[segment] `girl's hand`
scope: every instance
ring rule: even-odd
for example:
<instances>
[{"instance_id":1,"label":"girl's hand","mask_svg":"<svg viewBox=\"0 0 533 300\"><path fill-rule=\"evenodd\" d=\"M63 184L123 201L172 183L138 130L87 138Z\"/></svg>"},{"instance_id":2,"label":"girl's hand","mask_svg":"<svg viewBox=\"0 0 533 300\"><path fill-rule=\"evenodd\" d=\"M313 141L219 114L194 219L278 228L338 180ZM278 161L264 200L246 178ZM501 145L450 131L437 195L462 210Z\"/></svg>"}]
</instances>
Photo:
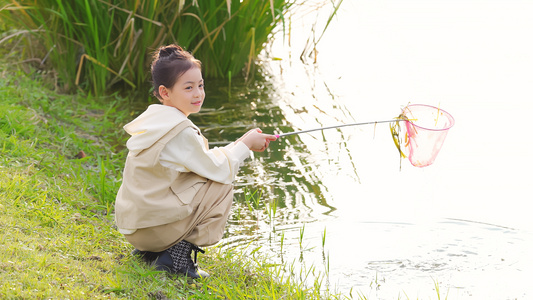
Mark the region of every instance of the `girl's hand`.
<instances>
[{"instance_id":1,"label":"girl's hand","mask_svg":"<svg viewBox=\"0 0 533 300\"><path fill-rule=\"evenodd\" d=\"M258 152L262 152L268 147L270 142L277 140L277 137L274 135L263 134L261 129L257 128L249 131L239 139L236 141L242 141L250 150Z\"/></svg>"}]
</instances>

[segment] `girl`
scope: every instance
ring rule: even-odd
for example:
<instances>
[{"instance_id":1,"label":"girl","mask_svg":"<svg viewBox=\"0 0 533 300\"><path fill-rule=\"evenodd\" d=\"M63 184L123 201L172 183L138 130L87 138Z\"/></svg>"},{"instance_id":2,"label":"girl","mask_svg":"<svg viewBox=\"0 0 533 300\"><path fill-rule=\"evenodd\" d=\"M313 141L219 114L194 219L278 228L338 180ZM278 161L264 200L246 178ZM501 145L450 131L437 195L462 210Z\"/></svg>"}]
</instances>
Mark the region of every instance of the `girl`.
<instances>
[{"instance_id":1,"label":"girl","mask_svg":"<svg viewBox=\"0 0 533 300\"><path fill-rule=\"evenodd\" d=\"M117 226L126 239L137 249L133 251L158 269L195 278L209 276L197 267L196 260L197 251L204 252L197 246L210 246L221 240L233 198L233 188L232 183L239 168L252 151L264 151L276 137L262 133L260 129L253 129L226 147L209 149L207 141L196 126L186 117L200 111L205 95L200 62L176 44L159 48L155 53L151 68L154 94L162 104L149 105L146 111L123 128L132 136L126 143L129 151L125 165L122 184L118 192L115 205ZM195 250L195 261L191 260L191 252Z\"/></svg>"}]
</instances>

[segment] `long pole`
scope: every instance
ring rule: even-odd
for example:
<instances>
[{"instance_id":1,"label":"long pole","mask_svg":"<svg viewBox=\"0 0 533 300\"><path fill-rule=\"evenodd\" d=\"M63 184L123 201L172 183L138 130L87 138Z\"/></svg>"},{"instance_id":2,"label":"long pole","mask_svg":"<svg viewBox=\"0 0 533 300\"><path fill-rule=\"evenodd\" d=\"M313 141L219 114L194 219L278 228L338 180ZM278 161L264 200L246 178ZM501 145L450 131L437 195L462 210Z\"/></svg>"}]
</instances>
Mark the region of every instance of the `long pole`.
<instances>
[{"instance_id":1,"label":"long pole","mask_svg":"<svg viewBox=\"0 0 533 300\"><path fill-rule=\"evenodd\" d=\"M388 123L403 121L400 119L396 119L392 120L388 120L376 121L366 122L354 123L346 124L331 126L317 128L305 130L291 132L278 134L277 133L276 137L283 137L293 135L310 132L329 129L345 127L352 126L367 125L371 124Z\"/></svg>"}]
</instances>

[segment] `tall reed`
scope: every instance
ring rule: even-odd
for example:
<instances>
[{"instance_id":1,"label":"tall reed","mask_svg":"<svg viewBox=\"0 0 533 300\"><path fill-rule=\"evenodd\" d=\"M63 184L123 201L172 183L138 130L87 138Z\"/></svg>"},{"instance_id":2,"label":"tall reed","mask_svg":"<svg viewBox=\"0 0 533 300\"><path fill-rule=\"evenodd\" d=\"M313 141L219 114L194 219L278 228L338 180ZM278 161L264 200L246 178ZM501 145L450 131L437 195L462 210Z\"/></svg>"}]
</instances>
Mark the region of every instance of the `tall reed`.
<instances>
[{"instance_id":1,"label":"tall reed","mask_svg":"<svg viewBox=\"0 0 533 300\"><path fill-rule=\"evenodd\" d=\"M50 61L63 89L73 91L76 87L99 95L115 87L136 88L146 83L149 76L149 65L152 52L160 45L174 43L179 44L203 61L205 76L221 78L249 74L253 67L255 59L278 24L283 21L283 16L292 5L292 1L272 0L213 1L209 0L162 0L117 1L105 0L0 0L2 8L0 13L5 23L12 28L8 38L22 38L31 49L26 55L43 58L48 52ZM41 53L35 53L35 40L41 47Z\"/></svg>"}]
</instances>

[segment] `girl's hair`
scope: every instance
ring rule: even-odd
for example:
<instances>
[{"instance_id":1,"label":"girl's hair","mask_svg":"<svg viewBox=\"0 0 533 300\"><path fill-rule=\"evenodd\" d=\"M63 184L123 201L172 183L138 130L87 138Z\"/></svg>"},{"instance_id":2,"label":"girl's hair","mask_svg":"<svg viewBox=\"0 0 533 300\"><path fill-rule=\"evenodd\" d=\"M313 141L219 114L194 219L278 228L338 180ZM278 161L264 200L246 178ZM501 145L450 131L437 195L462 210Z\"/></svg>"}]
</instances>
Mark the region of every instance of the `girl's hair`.
<instances>
[{"instance_id":1,"label":"girl's hair","mask_svg":"<svg viewBox=\"0 0 533 300\"><path fill-rule=\"evenodd\" d=\"M172 88L182 74L195 67L201 69L201 62L194 57L194 56L177 45L171 44L172 45L163 46L157 49L154 53L151 68L153 91L154 96L161 100L159 92L159 86L162 85L168 88Z\"/></svg>"}]
</instances>

